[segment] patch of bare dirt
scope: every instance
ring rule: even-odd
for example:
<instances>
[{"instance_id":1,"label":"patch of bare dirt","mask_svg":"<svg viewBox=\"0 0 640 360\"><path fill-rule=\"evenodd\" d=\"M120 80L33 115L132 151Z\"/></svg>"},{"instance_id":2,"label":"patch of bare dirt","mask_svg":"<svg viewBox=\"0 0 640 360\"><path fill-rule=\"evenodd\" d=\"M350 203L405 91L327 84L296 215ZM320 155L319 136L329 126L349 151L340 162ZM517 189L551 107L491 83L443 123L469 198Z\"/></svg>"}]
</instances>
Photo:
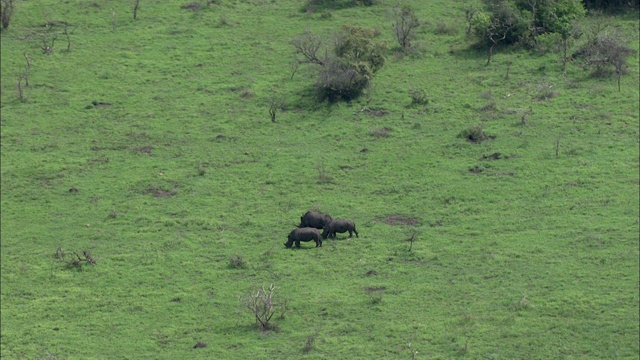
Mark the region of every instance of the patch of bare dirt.
<instances>
[{"instance_id":1,"label":"patch of bare dirt","mask_svg":"<svg viewBox=\"0 0 640 360\"><path fill-rule=\"evenodd\" d=\"M392 130L389 128L384 127L384 128L377 129L373 129L370 131L370 135L377 137L380 137L385 138L389 136Z\"/></svg>"},{"instance_id":2,"label":"patch of bare dirt","mask_svg":"<svg viewBox=\"0 0 640 360\"><path fill-rule=\"evenodd\" d=\"M147 193L157 198L167 198L175 195L178 192L175 190L165 190L160 188L154 187L147 189Z\"/></svg>"}]
</instances>

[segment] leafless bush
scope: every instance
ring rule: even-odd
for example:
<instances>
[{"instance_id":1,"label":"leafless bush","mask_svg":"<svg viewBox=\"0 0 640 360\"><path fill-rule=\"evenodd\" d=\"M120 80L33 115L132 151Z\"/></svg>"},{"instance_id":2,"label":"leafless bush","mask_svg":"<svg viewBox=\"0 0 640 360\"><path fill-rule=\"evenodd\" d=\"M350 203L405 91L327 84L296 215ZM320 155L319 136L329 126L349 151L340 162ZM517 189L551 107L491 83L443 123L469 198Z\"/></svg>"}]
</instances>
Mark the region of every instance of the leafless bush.
<instances>
[{"instance_id":1,"label":"leafless bush","mask_svg":"<svg viewBox=\"0 0 640 360\"><path fill-rule=\"evenodd\" d=\"M593 77L604 77L615 73L617 76L619 91L620 89L620 81L621 75L627 74L627 58L632 54L633 50L626 46L626 40L616 29L605 27L604 29L594 28L589 36L588 42L574 54L574 57L582 58L584 66L590 68L594 69L592 73Z\"/></svg>"},{"instance_id":2,"label":"leafless bush","mask_svg":"<svg viewBox=\"0 0 640 360\"><path fill-rule=\"evenodd\" d=\"M75 252L72 252L70 259L67 259L67 254L59 246L54 254L54 258L61 262L64 262L67 268L74 268L79 271L81 271L84 265L95 265L96 261L91 255L88 251L83 251L84 258L82 257Z\"/></svg>"},{"instance_id":3,"label":"leafless bush","mask_svg":"<svg viewBox=\"0 0 640 360\"><path fill-rule=\"evenodd\" d=\"M243 308L247 311L251 313L254 317L261 330L278 330L277 325L270 322L276 311L275 310L276 304L274 300L274 292L276 288L274 284L271 284L268 289L263 286L240 298Z\"/></svg>"},{"instance_id":4,"label":"leafless bush","mask_svg":"<svg viewBox=\"0 0 640 360\"><path fill-rule=\"evenodd\" d=\"M307 62L314 63L321 65L324 65L324 61L320 59L321 55L318 54L318 53L322 46L322 39L317 35L312 32L307 28L304 33L297 37L292 40L292 45L295 47L296 53L301 55L305 58Z\"/></svg>"}]
</instances>

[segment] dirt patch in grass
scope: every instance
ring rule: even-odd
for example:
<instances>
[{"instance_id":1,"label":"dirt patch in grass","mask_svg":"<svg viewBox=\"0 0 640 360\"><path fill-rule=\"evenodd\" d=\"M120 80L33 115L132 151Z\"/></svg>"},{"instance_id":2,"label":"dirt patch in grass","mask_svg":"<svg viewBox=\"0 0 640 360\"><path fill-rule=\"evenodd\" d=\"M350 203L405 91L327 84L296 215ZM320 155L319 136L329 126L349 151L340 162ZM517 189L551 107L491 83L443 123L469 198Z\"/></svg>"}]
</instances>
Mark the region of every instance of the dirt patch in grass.
<instances>
[{"instance_id":1,"label":"dirt patch in grass","mask_svg":"<svg viewBox=\"0 0 640 360\"><path fill-rule=\"evenodd\" d=\"M370 135L372 136L384 138L389 137L392 130L389 128L384 127L384 128L377 129L373 129L370 131Z\"/></svg>"},{"instance_id":2,"label":"dirt patch in grass","mask_svg":"<svg viewBox=\"0 0 640 360\"><path fill-rule=\"evenodd\" d=\"M477 166L475 166L471 168L468 170L472 173L476 174L480 173L484 171L484 169Z\"/></svg>"},{"instance_id":3,"label":"dirt patch in grass","mask_svg":"<svg viewBox=\"0 0 640 360\"><path fill-rule=\"evenodd\" d=\"M131 150L135 152L138 152L146 154L151 154L151 152L155 149L151 146L142 146L138 147L132 147Z\"/></svg>"},{"instance_id":4,"label":"dirt patch in grass","mask_svg":"<svg viewBox=\"0 0 640 360\"><path fill-rule=\"evenodd\" d=\"M497 152L494 153L489 155L483 155L482 160L494 160L505 159L505 160L510 158L511 157Z\"/></svg>"},{"instance_id":5,"label":"dirt patch in grass","mask_svg":"<svg viewBox=\"0 0 640 360\"><path fill-rule=\"evenodd\" d=\"M87 109L96 108L109 108L113 105L111 103L95 101L92 101L91 105L89 105L86 107Z\"/></svg>"},{"instance_id":6,"label":"dirt patch in grass","mask_svg":"<svg viewBox=\"0 0 640 360\"><path fill-rule=\"evenodd\" d=\"M365 112L368 116L377 117L383 117L389 114L390 113L386 110L382 109L369 109Z\"/></svg>"},{"instance_id":7,"label":"dirt patch in grass","mask_svg":"<svg viewBox=\"0 0 640 360\"><path fill-rule=\"evenodd\" d=\"M181 6L181 9L190 10L191 10L195 11L200 9L201 8L201 4L197 2L193 2Z\"/></svg>"},{"instance_id":8,"label":"dirt patch in grass","mask_svg":"<svg viewBox=\"0 0 640 360\"><path fill-rule=\"evenodd\" d=\"M171 190L167 190L156 187L152 187L147 190L147 193L157 198L167 198L173 196L177 194L177 190L173 189Z\"/></svg>"},{"instance_id":9,"label":"dirt patch in grass","mask_svg":"<svg viewBox=\"0 0 640 360\"><path fill-rule=\"evenodd\" d=\"M405 225L414 226L419 224L420 222L418 218L412 217L407 215L397 214L390 214L381 219L381 221L389 225Z\"/></svg>"}]
</instances>

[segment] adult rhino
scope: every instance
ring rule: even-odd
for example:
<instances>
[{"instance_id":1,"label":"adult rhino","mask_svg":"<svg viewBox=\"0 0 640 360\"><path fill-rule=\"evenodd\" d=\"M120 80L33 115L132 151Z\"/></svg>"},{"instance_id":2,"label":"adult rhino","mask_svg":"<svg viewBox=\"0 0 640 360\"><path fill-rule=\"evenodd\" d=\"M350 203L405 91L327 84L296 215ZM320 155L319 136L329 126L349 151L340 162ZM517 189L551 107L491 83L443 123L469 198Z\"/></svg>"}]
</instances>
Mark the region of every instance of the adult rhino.
<instances>
[{"instance_id":1,"label":"adult rhino","mask_svg":"<svg viewBox=\"0 0 640 360\"><path fill-rule=\"evenodd\" d=\"M325 224L333 220L333 218L328 214L324 214L320 212L312 211L307 211L301 218L301 223L299 226L300 228L309 227L319 229L323 229Z\"/></svg>"},{"instance_id":2,"label":"adult rhino","mask_svg":"<svg viewBox=\"0 0 640 360\"><path fill-rule=\"evenodd\" d=\"M336 233L343 233L348 231L350 239L352 237L352 233L356 233L356 237L359 237L356 228L355 223L350 220L340 219L331 221L324 226L322 236L324 240L328 237L336 238Z\"/></svg>"},{"instance_id":3,"label":"adult rhino","mask_svg":"<svg viewBox=\"0 0 640 360\"><path fill-rule=\"evenodd\" d=\"M322 247L322 238L319 232L316 228L310 227L295 228L288 236L288 241L284 244L287 248L291 248L294 243L299 249L301 241L307 242L313 240L315 241L317 247Z\"/></svg>"}]
</instances>

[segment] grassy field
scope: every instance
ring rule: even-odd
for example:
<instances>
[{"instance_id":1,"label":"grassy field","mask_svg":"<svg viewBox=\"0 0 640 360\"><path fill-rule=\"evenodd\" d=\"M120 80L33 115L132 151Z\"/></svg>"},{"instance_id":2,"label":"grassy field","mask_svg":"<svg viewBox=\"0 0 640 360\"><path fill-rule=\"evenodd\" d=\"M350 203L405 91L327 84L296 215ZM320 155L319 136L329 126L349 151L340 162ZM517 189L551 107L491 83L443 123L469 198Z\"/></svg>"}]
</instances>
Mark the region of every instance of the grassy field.
<instances>
[{"instance_id":1,"label":"grassy field","mask_svg":"<svg viewBox=\"0 0 640 360\"><path fill-rule=\"evenodd\" d=\"M499 48L489 67L484 52L473 49L464 32L463 1L408 1L424 24L417 35L423 56L400 56L392 31L394 2L383 0L375 6L309 10L303 1L224 0L196 9L181 9L187 2L142 0L134 21L131 1L18 1L10 28L2 32L1 139L1 357L9 359L186 359L190 358L255 359L637 359L639 355L639 119L638 12L612 17L635 51L619 92L615 78L596 79L574 64L564 74L558 55ZM313 96L314 69L302 66L292 78L293 39L307 28L326 37L347 23L377 29L390 46L385 65L366 94L354 102L318 103ZM360 237L327 239L321 249L305 242L300 249L285 249L283 242L309 208L356 221ZM240 301L249 291L275 284L277 330L261 331ZM458 134L479 125L491 139L480 143L468 142ZM88 250L97 263L79 269L64 263ZM268 111L270 97L283 98L284 106L272 123ZM423 89L429 100L427 105L413 105L409 92ZM20 100L17 75L27 72L27 56L31 64Z\"/></svg>"}]
</instances>

